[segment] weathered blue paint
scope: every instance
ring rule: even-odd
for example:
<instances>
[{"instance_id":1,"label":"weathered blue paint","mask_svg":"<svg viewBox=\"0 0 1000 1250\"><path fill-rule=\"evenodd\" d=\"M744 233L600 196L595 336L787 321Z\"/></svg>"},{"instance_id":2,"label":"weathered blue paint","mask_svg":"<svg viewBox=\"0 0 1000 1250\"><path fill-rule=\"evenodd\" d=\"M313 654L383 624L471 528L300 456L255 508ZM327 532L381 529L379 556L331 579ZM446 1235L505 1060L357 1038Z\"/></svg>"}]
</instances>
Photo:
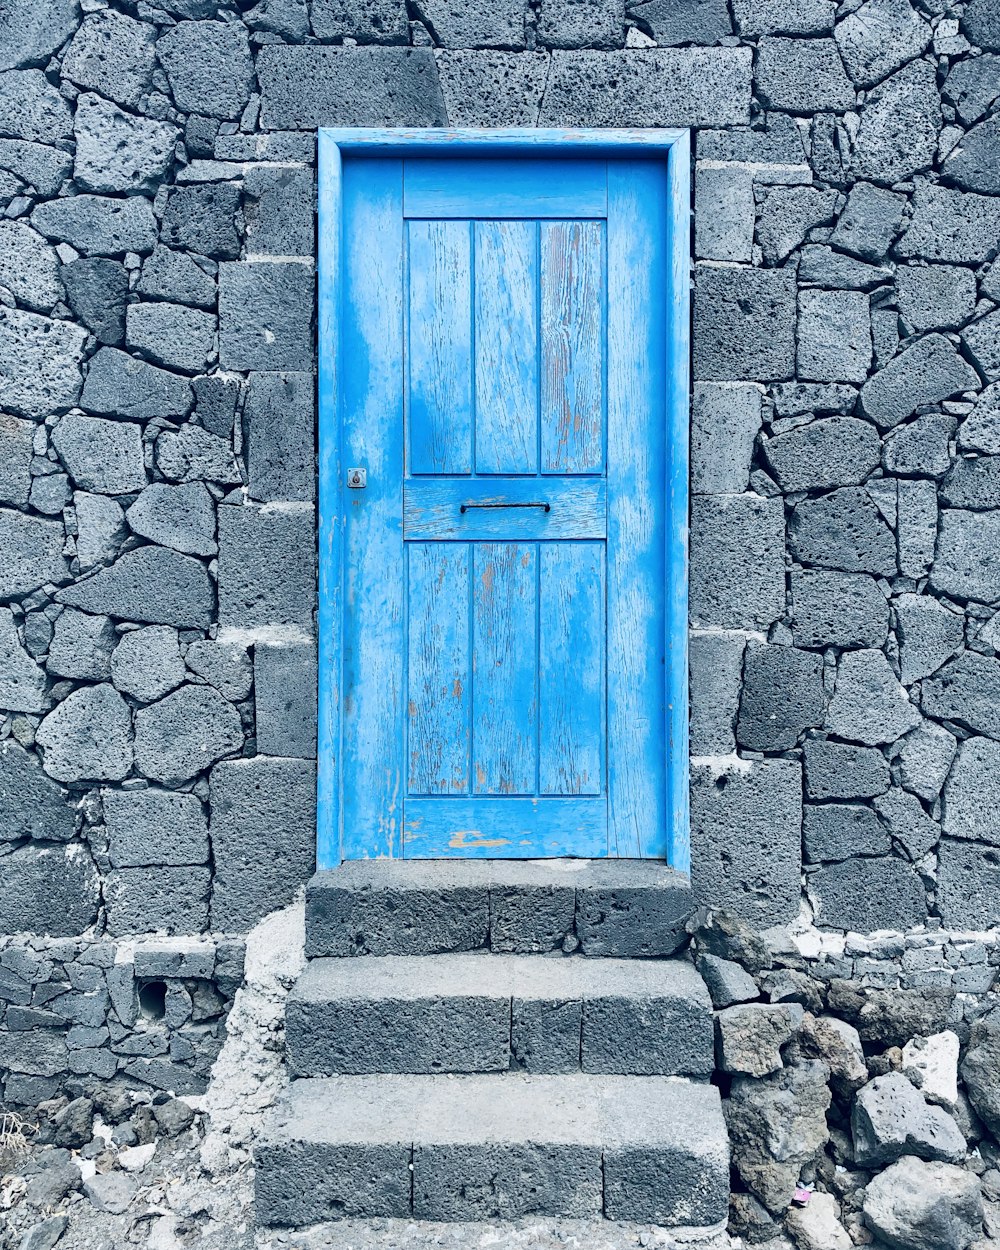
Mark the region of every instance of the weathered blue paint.
<instances>
[{"instance_id":1,"label":"weathered blue paint","mask_svg":"<svg viewBox=\"0 0 1000 1250\"><path fill-rule=\"evenodd\" d=\"M320 131L320 683L319 864L365 855L652 856L687 868L687 688L686 657L688 160L686 131ZM476 178L447 178L455 162L421 158L443 152L475 161ZM655 416L641 448L627 422L635 406ZM369 469L367 491L347 491L345 470L356 463ZM548 503L547 508L486 509L489 502ZM635 735L643 720L662 731Z\"/></svg>"}]
</instances>

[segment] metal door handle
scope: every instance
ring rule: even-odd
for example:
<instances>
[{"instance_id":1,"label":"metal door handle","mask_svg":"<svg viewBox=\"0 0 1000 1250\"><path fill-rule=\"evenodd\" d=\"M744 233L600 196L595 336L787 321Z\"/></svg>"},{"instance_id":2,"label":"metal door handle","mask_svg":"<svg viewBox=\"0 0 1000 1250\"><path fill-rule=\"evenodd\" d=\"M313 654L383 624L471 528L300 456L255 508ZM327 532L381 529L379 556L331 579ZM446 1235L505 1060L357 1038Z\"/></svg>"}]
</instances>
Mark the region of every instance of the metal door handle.
<instances>
[{"instance_id":1,"label":"metal door handle","mask_svg":"<svg viewBox=\"0 0 1000 1250\"><path fill-rule=\"evenodd\" d=\"M472 509L532 508L541 508L547 513L551 511L551 507L548 502L540 501L538 502L471 502L463 503L460 507L460 513L463 514Z\"/></svg>"}]
</instances>

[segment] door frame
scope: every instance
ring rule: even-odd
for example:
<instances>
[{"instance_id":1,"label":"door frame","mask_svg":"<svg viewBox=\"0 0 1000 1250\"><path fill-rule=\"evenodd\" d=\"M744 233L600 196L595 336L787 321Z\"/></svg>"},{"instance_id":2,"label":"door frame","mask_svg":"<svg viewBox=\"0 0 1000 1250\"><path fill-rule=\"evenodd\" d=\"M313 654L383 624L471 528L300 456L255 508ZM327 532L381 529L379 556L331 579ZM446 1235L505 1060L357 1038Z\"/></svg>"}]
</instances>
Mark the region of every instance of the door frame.
<instances>
[{"instance_id":1,"label":"door frame","mask_svg":"<svg viewBox=\"0 0 1000 1250\"><path fill-rule=\"evenodd\" d=\"M332 869L342 863L341 756L343 525L341 480L346 470L341 457L338 360L343 232L342 165L343 155L398 156L420 154L529 156L558 151L560 155L660 156L667 164L669 295L667 304L665 413L667 449L666 585L664 589L667 724L667 809L671 822L668 862L676 870L689 873L688 652L688 509L690 378L690 131L682 129L490 129L322 128L318 129L318 366L319 518L317 868Z\"/></svg>"}]
</instances>

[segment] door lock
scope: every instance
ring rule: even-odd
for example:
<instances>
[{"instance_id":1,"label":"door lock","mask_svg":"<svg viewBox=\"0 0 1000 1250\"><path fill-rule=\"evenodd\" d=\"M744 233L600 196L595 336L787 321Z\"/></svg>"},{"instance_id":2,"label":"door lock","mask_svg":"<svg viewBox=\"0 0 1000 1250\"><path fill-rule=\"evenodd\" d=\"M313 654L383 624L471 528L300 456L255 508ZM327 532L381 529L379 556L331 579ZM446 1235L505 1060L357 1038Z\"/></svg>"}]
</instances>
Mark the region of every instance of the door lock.
<instances>
[{"instance_id":1,"label":"door lock","mask_svg":"<svg viewBox=\"0 0 1000 1250\"><path fill-rule=\"evenodd\" d=\"M367 476L366 469L361 467L355 467L347 469L347 486L351 489L365 489L367 482Z\"/></svg>"}]
</instances>

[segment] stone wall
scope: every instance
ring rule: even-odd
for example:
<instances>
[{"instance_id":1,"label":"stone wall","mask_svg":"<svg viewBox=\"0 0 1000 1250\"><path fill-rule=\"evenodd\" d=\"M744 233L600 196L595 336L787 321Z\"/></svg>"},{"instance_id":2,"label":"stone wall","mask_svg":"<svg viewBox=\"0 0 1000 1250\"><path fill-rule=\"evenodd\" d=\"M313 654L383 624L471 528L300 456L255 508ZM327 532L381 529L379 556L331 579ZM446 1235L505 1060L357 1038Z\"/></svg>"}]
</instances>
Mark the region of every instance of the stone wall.
<instances>
[{"instance_id":1,"label":"stone wall","mask_svg":"<svg viewBox=\"0 0 1000 1250\"><path fill-rule=\"evenodd\" d=\"M805 898L822 927L987 927L1000 922L1000 616L1000 264L1000 24L994 0L799 0L629 0L413 0L265 0L233 10L214 1L12 0L0 21L0 852L0 930L109 941L142 934L240 933L291 897L313 869L315 736L314 131L318 125L693 126L696 158L691 590L694 885L705 898L765 925L794 918Z\"/></svg>"}]
</instances>

